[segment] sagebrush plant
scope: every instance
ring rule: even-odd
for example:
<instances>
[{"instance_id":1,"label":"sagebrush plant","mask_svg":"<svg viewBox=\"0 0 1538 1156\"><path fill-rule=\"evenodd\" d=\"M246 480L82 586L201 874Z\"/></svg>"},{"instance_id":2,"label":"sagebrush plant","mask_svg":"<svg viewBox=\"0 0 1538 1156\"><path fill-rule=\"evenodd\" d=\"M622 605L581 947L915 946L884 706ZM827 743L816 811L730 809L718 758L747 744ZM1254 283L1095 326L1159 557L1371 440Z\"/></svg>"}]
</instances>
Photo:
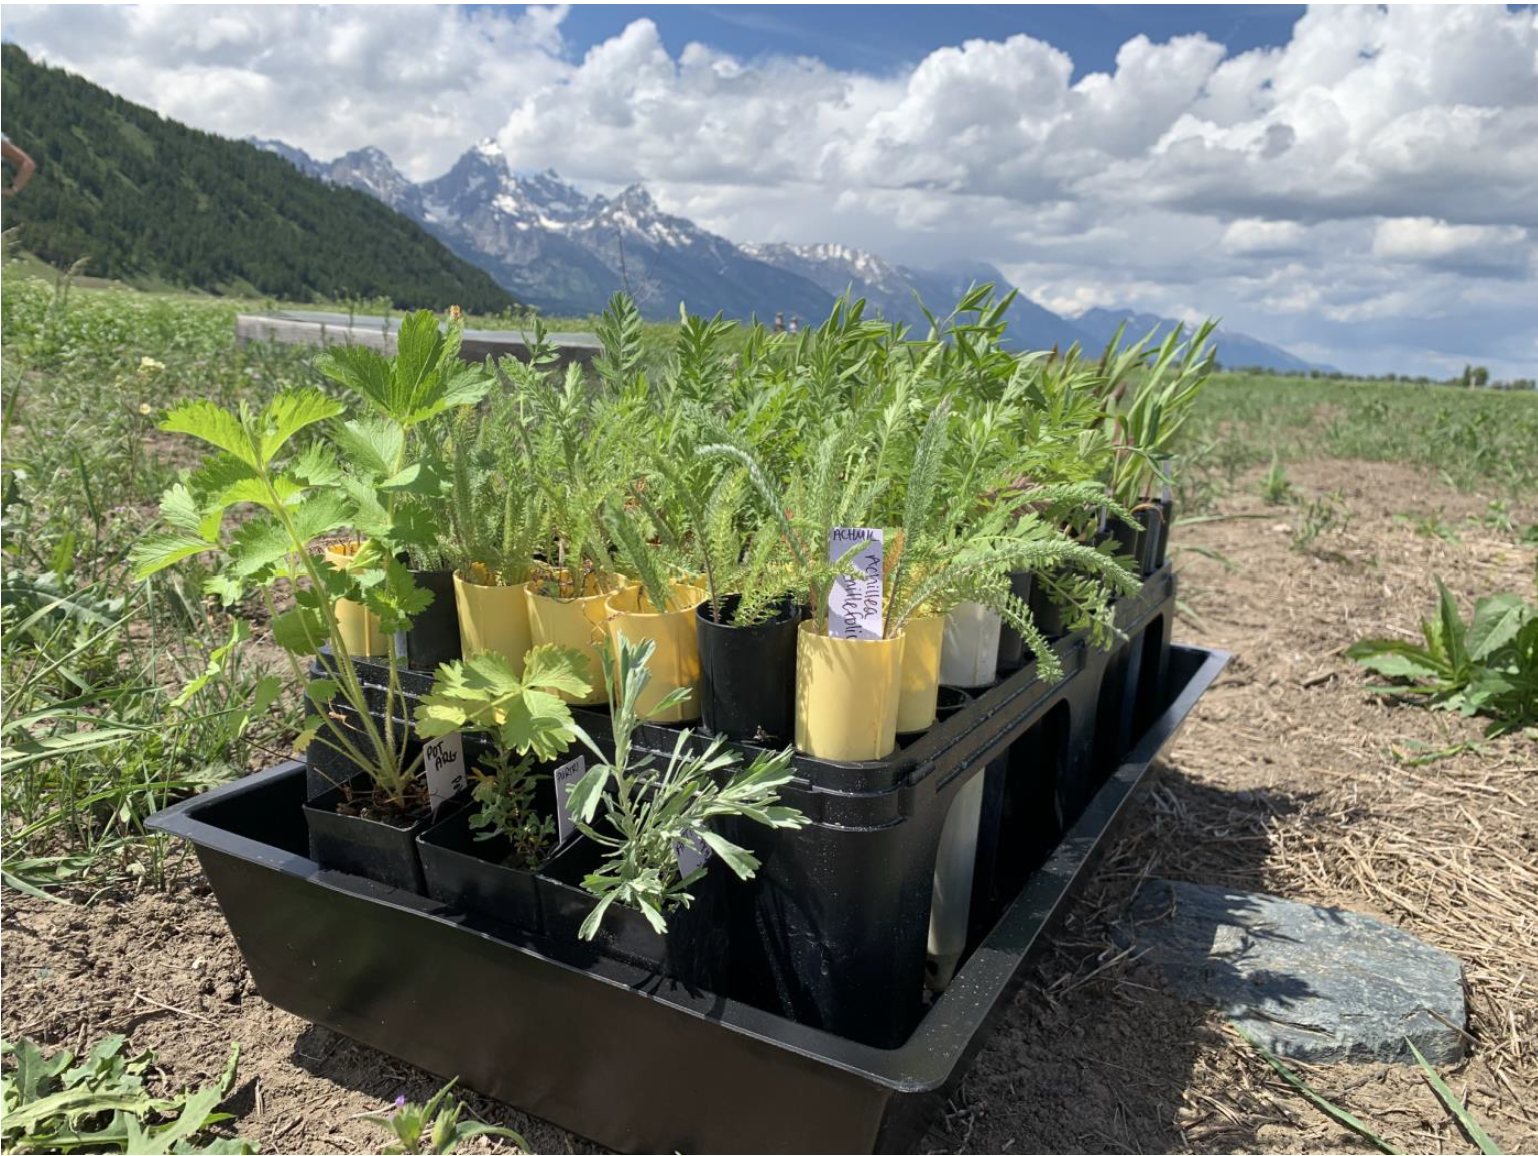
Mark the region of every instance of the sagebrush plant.
<instances>
[{"instance_id":1,"label":"sagebrush plant","mask_svg":"<svg viewBox=\"0 0 1538 1156\"><path fill-rule=\"evenodd\" d=\"M714 825L723 818L743 818L773 828L796 829L809 822L798 810L778 804L778 791L791 780L792 749L761 753L745 768L718 738L700 751L694 750L689 729L680 730L665 763L659 766L654 755L637 753L632 740L639 721L637 703L650 678L646 665L656 645L649 639L637 645L620 635L615 662L603 662L613 718L613 751L609 754L581 734L598 761L571 788L567 799L578 830L603 848L603 864L581 884L599 900L578 931L581 938L593 939L613 903L639 910L658 933L666 933L669 913L692 902L691 888L709 868L707 863L683 877L678 868L677 847L690 844L707 846L739 879L750 879L760 864L750 852L724 837ZM654 709L667 710L691 693L682 687L669 695ZM738 767L723 784L720 779L733 767Z\"/></svg>"}]
</instances>

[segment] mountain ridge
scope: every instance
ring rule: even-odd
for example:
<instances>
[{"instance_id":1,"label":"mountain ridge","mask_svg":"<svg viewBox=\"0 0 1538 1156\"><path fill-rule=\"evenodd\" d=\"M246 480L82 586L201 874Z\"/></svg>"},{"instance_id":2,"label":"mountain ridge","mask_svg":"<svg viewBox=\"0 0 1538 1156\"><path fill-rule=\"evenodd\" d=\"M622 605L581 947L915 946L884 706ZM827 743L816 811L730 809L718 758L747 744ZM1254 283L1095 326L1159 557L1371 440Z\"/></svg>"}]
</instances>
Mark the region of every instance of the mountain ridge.
<instances>
[{"instance_id":1,"label":"mountain ridge","mask_svg":"<svg viewBox=\"0 0 1538 1156\"><path fill-rule=\"evenodd\" d=\"M943 316L972 284L992 281L1005 293L1012 287L1000 271L986 262L955 262L935 270L894 263L873 253L838 243L736 243L661 210L644 186L634 183L612 197L585 194L552 169L513 169L499 146L489 138L472 145L442 176L418 183L408 180L379 148L362 148L324 163L281 141L253 141L322 179L363 190L418 221L458 255L481 266L510 291L551 314L597 313L614 291L629 291L649 319L672 320L681 299L692 311L768 319L778 313L816 324L847 288L887 317L923 331L929 326L920 304ZM1079 318L1065 318L1020 294L1008 315L1010 339L1027 348L1102 348L1124 313L1151 322L1133 338L1156 327L1166 332L1172 321L1130 311L1091 309ZM1221 330L1218 357L1226 364L1298 369L1316 368L1282 349L1243 334Z\"/></svg>"},{"instance_id":2,"label":"mountain ridge","mask_svg":"<svg viewBox=\"0 0 1538 1156\"><path fill-rule=\"evenodd\" d=\"M38 160L38 175L23 195L6 201L5 224L20 229L20 247L61 268L85 257L90 274L131 282L304 301L345 296L388 297L398 308L460 306L493 313L519 303L480 268L456 257L418 225L354 190L324 186L250 145L190 128L112 93L76 74L33 61L20 46L3 45L3 90L8 132Z\"/></svg>"}]
</instances>

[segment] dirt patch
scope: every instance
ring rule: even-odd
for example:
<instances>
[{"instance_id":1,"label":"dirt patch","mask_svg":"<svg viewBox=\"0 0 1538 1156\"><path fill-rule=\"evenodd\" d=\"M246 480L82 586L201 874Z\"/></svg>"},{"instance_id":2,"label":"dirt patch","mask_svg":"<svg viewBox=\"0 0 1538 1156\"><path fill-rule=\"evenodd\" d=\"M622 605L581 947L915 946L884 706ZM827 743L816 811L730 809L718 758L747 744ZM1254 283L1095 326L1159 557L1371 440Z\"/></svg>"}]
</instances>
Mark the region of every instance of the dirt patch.
<instances>
[{"instance_id":1,"label":"dirt patch","mask_svg":"<svg viewBox=\"0 0 1538 1156\"><path fill-rule=\"evenodd\" d=\"M1518 525L1538 520L1538 505L1501 494L1455 494L1433 477L1397 465L1326 462L1288 467L1304 497L1338 490L1352 513L1347 526L1321 533L1311 554L1293 548L1301 511L1262 505L1251 479L1209 520L1181 530L1182 599L1200 618L1180 622L1176 635L1234 651L1234 662L1195 712L1142 806L921 1148L937 1152L1164 1151L1289 1153L1369 1149L1289 1091L1215 1017L1172 996L1112 936L1138 883L1151 874L1234 885L1375 914L1452 952L1463 962L1469 993L1471 1058L1446 1076L1506 1151L1538 1149L1538 873L1538 747L1520 735L1482 743L1478 721L1387 705L1363 692L1368 679L1341 654L1358 636L1411 633L1435 596L1430 575L1441 574L1467 605L1483 592L1532 589L1534 549L1463 521L1496 496L1511 501ZM177 891L70 910L6 894L4 922L4 1033L79 1046L110 1030L157 1050L172 1084L214 1078L233 1039L242 1045L241 1077L232 1104L241 1131L269 1153L374 1152L381 1133L358 1117L402 1095L425 1100L437 1078L274 1009L259 998L192 859L182 852ZM1405 1067L1354 1065L1307 1069L1308 1080L1408 1151L1472 1150L1421 1080ZM476 1116L520 1130L537 1151L594 1151L582 1140L481 1097L466 1097ZM1418 532L1394 513L1458 520L1458 541ZM483 1139L467 1151L508 1150Z\"/></svg>"}]
</instances>

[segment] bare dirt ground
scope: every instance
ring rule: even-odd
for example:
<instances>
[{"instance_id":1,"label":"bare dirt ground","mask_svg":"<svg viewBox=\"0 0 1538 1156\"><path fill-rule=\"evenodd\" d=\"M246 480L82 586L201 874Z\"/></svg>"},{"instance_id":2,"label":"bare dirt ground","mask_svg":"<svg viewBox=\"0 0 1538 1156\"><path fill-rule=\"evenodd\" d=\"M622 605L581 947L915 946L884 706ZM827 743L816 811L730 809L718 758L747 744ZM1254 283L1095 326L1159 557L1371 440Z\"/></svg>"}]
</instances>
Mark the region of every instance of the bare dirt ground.
<instances>
[{"instance_id":1,"label":"bare dirt ground","mask_svg":"<svg viewBox=\"0 0 1538 1156\"><path fill-rule=\"evenodd\" d=\"M1178 530L1184 601L1197 617L1180 623L1177 636L1234 651L1234 660L1180 735L1142 807L921 1148L930 1152L1184 1151L1292 1153L1371 1149L1288 1089L1216 1016L1173 997L1113 937L1131 894L1149 874L1234 885L1375 914L1455 953L1464 965L1470 1007L1470 1059L1444 1076L1507 1152L1538 1148L1538 745L1522 735L1481 743L1479 721L1389 705L1364 693L1368 680L1341 652L1362 635L1411 634L1433 602L1435 573L1465 600L1499 590L1533 591L1535 550L1465 521L1498 494L1456 495L1433 477L1401 466L1319 461L1290 471L1305 496L1340 490L1352 517L1304 552L1291 547L1303 516L1295 506L1264 506L1250 480L1218 508L1227 517ZM157 1051L169 1085L215 1078L233 1040L242 1048L240 1081L229 1104L241 1132L267 1153L376 1152L382 1133L360 1118L402 1095L423 1101L440 1085L437 1078L269 1007L258 995L192 860L177 890L65 909L5 893L3 1034L80 1047L111 1030ZM1311 1084L1407 1151L1471 1151L1471 1146L1412 1069L1348 1064L1304 1070ZM480 1097L466 1097L473 1114L520 1130L536 1152L593 1151L585 1141ZM1420 533L1393 515L1438 516L1461 540ZM1519 526L1538 520L1531 498L1512 509ZM482 1139L466 1151L511 1150ZM1220 552L1236 570L1189 547Z\"/></svg>"}]
</instances>

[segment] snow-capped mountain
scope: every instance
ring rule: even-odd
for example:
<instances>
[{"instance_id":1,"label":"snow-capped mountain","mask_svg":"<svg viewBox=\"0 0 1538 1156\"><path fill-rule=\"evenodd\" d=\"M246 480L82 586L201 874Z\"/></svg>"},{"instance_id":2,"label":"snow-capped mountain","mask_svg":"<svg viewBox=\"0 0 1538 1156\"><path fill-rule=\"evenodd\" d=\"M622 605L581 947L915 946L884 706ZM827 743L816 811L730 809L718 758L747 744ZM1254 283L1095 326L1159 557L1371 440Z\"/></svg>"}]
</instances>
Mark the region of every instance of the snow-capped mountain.
<instances>
[{"instance_id":1,"label":"snow-capped mountain","mask_svg":"<svg viewBox=\"0 0 1538 1156\"><path fill-rule=\"evenodd\" d=\"M957 262L935 270L898 265L869 252L837 244L738 244L662 210L643 186L633 185L613 197L587 195L554 172L513 169L494 140L482 141L463 154L444 176L414 184L376 147L361 148L325 163L282 141L251 138L249 143L282 156L308 175L368 193L421 224L460 257L480 267L514 295L553 315L581 315L601 311L614 292L629 291L648 319L675 320L680 302L692 311L769 320L778 312L814 324L826 316L836 296L850 289L886 317L923 330L927 325L918 301L941 316L973 285L991 281L1004 293L1011 287L997 268L982 262ZM1020 296L1008 314L1011 340L1026 348L1102 347L1124 315L1131 318L1128 337L1140 337L1163 318L1094 308L1072 322ZM1219 357L1225 364L1310 369L1301 359L1242 334L1219 330Z\"/></svg>"},{"instance_id":2,"label":"snow-capped mountain","mask_svg":"<svg viewBox=\"0 0 1538 1156\"><path fill-rule=\"evenodd\" d=\"M280 142L252 140L322 179L364 190L420 223L460 256L484 268L515 295L552 314L584 314L601 310L614 292L630 291L646 317L675 319L680 301L695 312L720 310L733 317L771 317L776 312L818 320L831 308L833 296L805 278L753 258L733 243L681 218L663 212L643 187L634 185L612 198L586 195L551 171L512 170L495 142L483 141L466 152L445 175L416 185L405 178L379 149L362 149L326 164Z\"/></svg>"},{"instance_id":3,"label":"snow-capped mountain","mask_svg":"<svg viewBox=\"0 0 1538 1156\"><path fill-rule=\"evenodd\" d=\"M955 263L940 269L923 269L893 264L874 254L837 244L802 245L774 243L744 245L743 250L763 261L804 276L836 296L848 288L881 311L886 318L900 321L922 330L928 325L919 303L941 317L975 284L994 283L1002 294L1011 287L999 269L982 262ZM1076 341L1092 344L1086 334L1056 314L1020 296L1008 312L1011 338L1027 348L1067 347Z\"/></svg>"}]
</instances>

